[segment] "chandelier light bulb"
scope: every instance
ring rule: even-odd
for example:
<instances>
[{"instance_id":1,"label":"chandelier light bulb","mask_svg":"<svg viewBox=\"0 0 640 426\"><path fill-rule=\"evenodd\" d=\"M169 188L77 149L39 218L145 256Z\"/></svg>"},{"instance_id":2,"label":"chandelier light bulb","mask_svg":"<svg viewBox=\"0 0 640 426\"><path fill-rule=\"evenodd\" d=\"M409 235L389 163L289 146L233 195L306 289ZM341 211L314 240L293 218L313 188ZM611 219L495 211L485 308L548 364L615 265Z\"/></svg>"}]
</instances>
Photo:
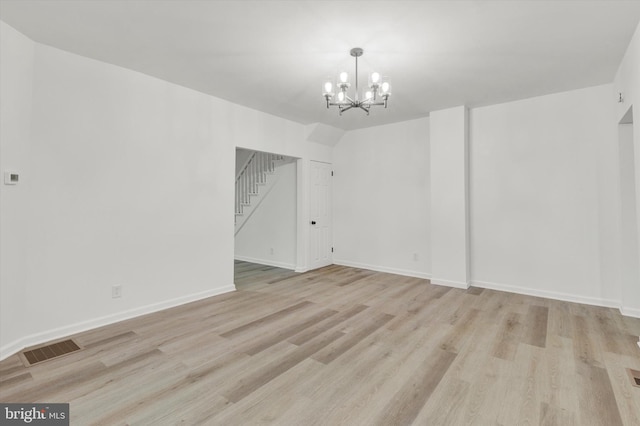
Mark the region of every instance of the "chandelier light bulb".
<instances>
[{"instance_id":1,"label":"chandelier light bulb","mask_svg":"<svg viewBox=\"0 0 640 426\"><path fill-rule=\"evenodd\" d=\"M348 81L348 73L344 71L339 74L339 79L340 83L347 83Z\"/></svg>"},{"instance_id":2,"label":"chandelier light bulb","mask_svg":"<svg viewBox=\"0 0 640 426\"><path fill-rule=\"evenodd\" d=\"M323 86L323 95L328 95L333 96L333 85L331 81L326 81Z\"/></svg>"},{"instance_id":3,"label":"chandelier light bulb","mask_svg":"<svg viewBox=\"0 0 640 426\"><path fill-rule=\"evenodd\" d=\"M390 94L391 86L389 82L385 81L386 82L383 82L380 89L381 89L381 93L382 95L386 95Z\"/></svg>"},{"instance_id":4,"label":"chandelier light bulb","mask_svg":"<svg viewBox=\"0 0 640 426\"><path fill-rule=\"evenodd\" d=\"M344 102L345 100L345 92L341 91L337 94L338 103L339 102Z\"/></svg>"},{"instance_id":5,"label":"chandelier light bulb","mask_svg":"<svg viewBox=\"0 0 640 426\"><path fill-rule=\"evenodd\" d=\"M370 81L372 85L376 85L379 84L380 80L381 77L379 73L375 72L373 72L370 77Z\"/></svg>"},{"instance_id":6,"label":"chandelier light bulb","mask_svg":"<svg viewBox=\"0 0 640 426\"><path fill-rule=\"evenodd\" d=\"M371 91L366 91L364 95L364 99L365 101L369 100L373 98L373 92Z\"/></svg>"}]
</instances>

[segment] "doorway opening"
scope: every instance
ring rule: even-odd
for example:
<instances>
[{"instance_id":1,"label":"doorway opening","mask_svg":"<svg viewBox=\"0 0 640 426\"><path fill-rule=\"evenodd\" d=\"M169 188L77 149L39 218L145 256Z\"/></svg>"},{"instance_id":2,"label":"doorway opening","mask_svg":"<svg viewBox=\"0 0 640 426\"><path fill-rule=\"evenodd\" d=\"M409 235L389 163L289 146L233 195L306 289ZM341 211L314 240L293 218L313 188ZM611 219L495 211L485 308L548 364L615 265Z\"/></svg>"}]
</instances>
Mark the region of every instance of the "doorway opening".
<instances>
[{"instance_id":1,"label":"doorway opening","mask_svg":"<svg viewBox=\"0 0 640 426\"><path fill-rule=\"evenodd\" d=\"M234 266L234 271L238 272L238 265L242 264L246 267L247 262L256 266L252 268L258 272L262 269L277 268L292 270L296 269L297 253L297 166L295 158L273 153L237 148L236 154Z\"/></svg>"}]
</instances>

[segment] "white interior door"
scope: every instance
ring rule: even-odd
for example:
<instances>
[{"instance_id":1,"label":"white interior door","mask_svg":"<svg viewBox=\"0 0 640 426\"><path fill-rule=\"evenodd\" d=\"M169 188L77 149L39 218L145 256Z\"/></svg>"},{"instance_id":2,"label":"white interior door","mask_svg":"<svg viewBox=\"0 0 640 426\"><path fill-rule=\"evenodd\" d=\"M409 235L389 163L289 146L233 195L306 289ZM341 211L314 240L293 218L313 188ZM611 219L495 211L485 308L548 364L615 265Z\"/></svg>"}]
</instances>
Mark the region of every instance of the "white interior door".
<instances>
[{"instance_id":1,"label":"white interior door","mask_svg":"<svg viewBox=\"0 0 640 426\"><path fill-rule=\"evenodd\" d=\"M332 264L332 247L331 206L331 188L332 170L331 164L313 161L311 161L310 176L310 269L314 269Z\"/></svg>"}]
</instances>

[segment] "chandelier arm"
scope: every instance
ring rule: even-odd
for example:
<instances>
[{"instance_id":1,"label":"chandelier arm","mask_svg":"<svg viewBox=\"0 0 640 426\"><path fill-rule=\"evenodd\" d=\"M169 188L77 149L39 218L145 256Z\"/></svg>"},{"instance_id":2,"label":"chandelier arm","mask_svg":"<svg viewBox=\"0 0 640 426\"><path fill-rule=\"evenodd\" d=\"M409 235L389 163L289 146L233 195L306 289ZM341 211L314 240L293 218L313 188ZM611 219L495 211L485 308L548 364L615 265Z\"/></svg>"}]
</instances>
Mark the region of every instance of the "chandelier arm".
<instances>
[{"instance_id":1,"label":"chandelier arm","mask_svg":"<svg viewBox=\"0 0 640 426\"><path fill-rule=\"evenodd\" d=\"M354 106L355 105L351 105L345 108L340 107L340 113L345 112L343 111L347 111L353 108Z\"/></svg>"},{"instance_id":2,"label":"chandelier arm","mask_svg":"<svg viewBox=\"0 0 640 426\"><path fill-rule=\"evenodd\" d=\"M368 116L369 114L369 108L366 107L362 105L358 105L359 108L363 110L367 113Z\"/></svg>"},{"instance_id":3,"label":"chandelier arm","mask_svg":"<svg viewBox=\"0 0 640 426\"><path fill-rule=\"evenodd\" d=\"M359 106L359 105L354 102L348 103L334 103L332 102L328 104L331 106L338 106L340 109L345 110L346 110L348 106L348 109Z\"/></svg>"}]
</instances>

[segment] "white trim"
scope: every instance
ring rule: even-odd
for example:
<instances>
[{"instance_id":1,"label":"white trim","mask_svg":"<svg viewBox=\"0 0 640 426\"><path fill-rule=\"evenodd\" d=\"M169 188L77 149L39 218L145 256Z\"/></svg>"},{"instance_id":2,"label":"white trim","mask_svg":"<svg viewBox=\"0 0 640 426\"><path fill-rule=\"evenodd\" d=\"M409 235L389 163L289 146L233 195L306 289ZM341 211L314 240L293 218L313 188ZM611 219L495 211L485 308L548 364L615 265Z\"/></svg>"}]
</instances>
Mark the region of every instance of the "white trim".
<instances>
[{"instance_id":1,"label":"white trim","mask_svg":"<svg viewBox=\"0 0 640 426\"><path fill-rule=\"evenodd\" d=\"M366 264L344 260L340 260L334 259L333 264L363 269L406 276L425 279L430 279L432 275L422 272L381 266Z\"/></svg>"},{"instance_id":2,"label":"white trim","mask_svg":"<svg viewBox=\"0 0 640 426\"><path fill-rule=\"evenodd\" d=\"M545 298L582 304L620 309L620 302L613 300L582 296L578 296L566 293L535 289L504 284L480 281L472 281L471 285L478 287L501 291Z\"/></svg>"},{"instance_id":3,"label":"white trim","mask_svg":"<svg viewBox=\"0 0 640 426\"><path fill-rule=\"evenodd\" d=\"M307 160L299 158L296 162L296 266L295 271L300 273L308 271L308 260L307 255L309 247L309 220L308 216L309 204L307 200L308 196L308 188L306 184L308 178L309 168L307 164Z\"/></svg>"},{"instance_id":4,"label":"white trim","mask_svg":"<svg viewBox=\"0 0 640 426\"><path fill-rule=\"evenodd\" d=\"M457 288L467 290L470 286L470 282L455 281L436 278L432 278L431 280L431 284L449 287Z\"/></svg>"},{"instance_id":5,"label":"white trim","mask_svg":"<svg viewBox=\"0 0 640 426\"><path fill-rule=\"evenodd\" d=\"M634 308L629 308L622 306L624 307L620 307L620 312L625 316L631 317L640 318L640 309ZM640 342L639 340L639 344L640 346Z\"/></svg>"},{"instance_id":6,"label":"white trim","mask_svg":"<svg viewBox=\"0 0 640 426\"><path fill-rule=\"evenodd\" d=\"M250 257L242 256L234 256L234 259L237 260L264 265L277 267L285 269L296 270L296 265L292 263L281 262L264 259L259 259Z\"/></svg>"},{"instance_id":7,"label":"white trim","mask_svg":"<svg viewBox=\"0 0 640 426\"><path fill-rule=\"evenodd\" d=\"M0 348L0 361L1 361L19 352L25 348L33 344L26 344L27 338L21 338Z\"/></svg>"},{"instance_id":8,"label":"white trim","mask_svg":"<svg viewBox=\"0 0 640 426\"><path fill-rule=\"evenodd\" d=\"M23 337L0 348L0 360L3 360L27 347L33 346L57 339L118 322L181 305L236 290L235 285L230 285L223 287L214 289L140 307L65 326Z\"/></svg>"}]
</instances>

